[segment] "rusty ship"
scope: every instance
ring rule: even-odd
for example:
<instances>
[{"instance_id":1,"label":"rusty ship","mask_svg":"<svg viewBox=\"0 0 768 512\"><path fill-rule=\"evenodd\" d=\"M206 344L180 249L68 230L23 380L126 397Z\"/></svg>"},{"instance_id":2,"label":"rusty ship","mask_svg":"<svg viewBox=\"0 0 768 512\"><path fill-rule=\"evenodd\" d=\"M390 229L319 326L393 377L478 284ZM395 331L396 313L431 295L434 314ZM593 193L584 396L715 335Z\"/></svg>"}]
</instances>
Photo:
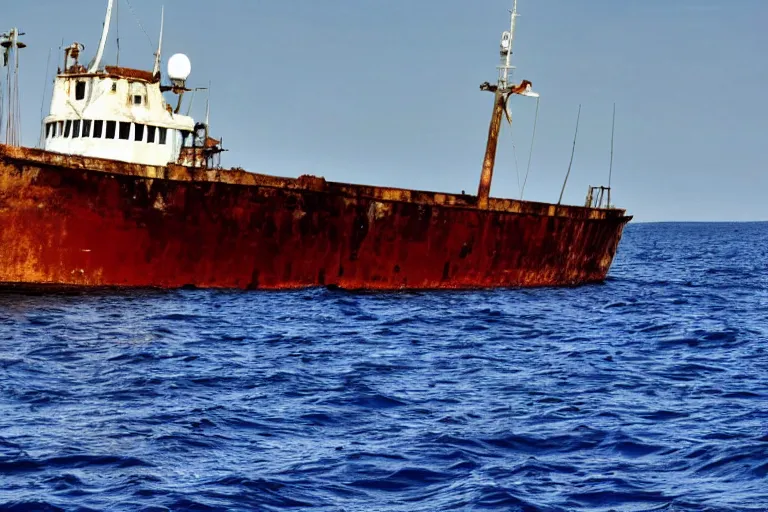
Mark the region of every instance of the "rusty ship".
<instances>
[{"instance_id":1,"label":"rusty ship","mask_svg":"<svg viewBox=\"0 0 768 512\"><path fill-rule=\"evenodd\" d=\"M355 290L452 289L580 285L605 280L630 216L610 203L610 187L591 187L585 205L575 206L490 197L490 191L500 129L513 95L537 97L530 82L512 83L510 77L517 5L512 11L510 30L503 32L498 81L480 86L495 98L477 195L443 193L332 182L309 174L293 179L252 173L239 168L225 169L220 166L221 143L209 135L208 124L179 113L191 68L188 57L178 53L168 60L166 73L161 73L162 31L152 71L101 65L114 2L110 0L98 50L88 66L79 63L83 47L77 42L65 49L63 64L55 75L49 115L43 119L40 148L21 147L13 122L19 115L11 100L18 94L9 78L5 145L0 143L0 285L7 287L109 287L283 289L324 286ZM4 65L18 68L19 31L15 29L3 37Z\"/></svg>"}]
</instances>

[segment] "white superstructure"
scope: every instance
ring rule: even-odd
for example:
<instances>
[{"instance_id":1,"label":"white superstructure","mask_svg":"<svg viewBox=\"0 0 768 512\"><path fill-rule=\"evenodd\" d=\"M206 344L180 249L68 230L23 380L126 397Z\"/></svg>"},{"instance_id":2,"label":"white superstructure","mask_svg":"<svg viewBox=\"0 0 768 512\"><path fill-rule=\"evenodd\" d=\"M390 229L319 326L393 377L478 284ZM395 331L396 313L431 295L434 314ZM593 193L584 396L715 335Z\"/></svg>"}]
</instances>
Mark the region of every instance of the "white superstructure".
<instances>
[{"instance_id":1,"label":"white superstructure","mask_svg":"<svg viewBox=\"0 0 768 512\"><path fill-rule=\"evenodd\" d=\"M109 0L104 29L98 52L92 63L87 68L78 62L82 46L76 43L65 49L64 68L59 71L54 83L50 112L43 122L44 149L59 153L102 158L127 162L160 166L179 161L183 146L194 144L195 123L193 118L178 114L181 99L175 109L164 100L163 92L172 91L180 95L185 91L184 83L185 77L173 76L173 86L162 86L159 69L160 47L156 56L154 72L110 66L100 67L100 60L108 32L113 0ZM188 64L189 60L182 56L181 62Z\"/></svg>"}]
</instances>

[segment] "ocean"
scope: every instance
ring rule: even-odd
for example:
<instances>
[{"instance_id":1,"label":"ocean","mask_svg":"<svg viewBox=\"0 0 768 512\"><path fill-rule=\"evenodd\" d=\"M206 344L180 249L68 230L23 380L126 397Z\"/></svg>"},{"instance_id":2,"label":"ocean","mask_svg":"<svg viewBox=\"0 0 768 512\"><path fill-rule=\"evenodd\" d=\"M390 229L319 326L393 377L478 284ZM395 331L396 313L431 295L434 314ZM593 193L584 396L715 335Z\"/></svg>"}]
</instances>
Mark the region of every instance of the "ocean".
<instances>
[{"instance_id":1,"label":"ocean","mask_svg":"<svg viewBox=\"0 0 768 512\"><path fill-rule=\"evenodd\" d=\"M768 224L634 224L628 226L607 283L573 288L451 292L353 293L320 289L290 292L144 291L43 294L0 293L0 510L237 510L404 511L488 510L513 511L768 511Z\"/></svg>"}]
</instances>

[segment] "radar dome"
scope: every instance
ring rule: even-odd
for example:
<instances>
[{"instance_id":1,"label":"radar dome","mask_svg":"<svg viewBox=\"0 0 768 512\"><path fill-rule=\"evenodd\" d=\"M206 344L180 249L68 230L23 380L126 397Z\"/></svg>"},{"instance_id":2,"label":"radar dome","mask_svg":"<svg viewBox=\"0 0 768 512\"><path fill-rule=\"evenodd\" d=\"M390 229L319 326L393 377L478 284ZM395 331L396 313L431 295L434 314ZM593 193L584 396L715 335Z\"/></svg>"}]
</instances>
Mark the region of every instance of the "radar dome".
<instances>
[{"instance_id":1,"label":"radar dome","mask_svg":"<svg viewBox=\"0 0 768 512\"><path fill-rule=\"evenodd\" d=\"M171 80L176 81L185 81L191 73L191 63L189 58L185 54L173 54L168 61L168 75Z\"/></svg>"}]
</instances>

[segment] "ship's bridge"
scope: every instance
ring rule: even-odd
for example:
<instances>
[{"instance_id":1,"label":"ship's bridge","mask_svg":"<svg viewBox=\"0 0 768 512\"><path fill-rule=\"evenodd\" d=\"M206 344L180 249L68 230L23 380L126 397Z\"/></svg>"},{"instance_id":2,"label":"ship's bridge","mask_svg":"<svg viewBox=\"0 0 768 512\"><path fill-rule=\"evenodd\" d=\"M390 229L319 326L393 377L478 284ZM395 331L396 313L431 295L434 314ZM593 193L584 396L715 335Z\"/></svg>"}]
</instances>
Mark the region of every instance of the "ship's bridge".
<instances>
[{"instance_id":1,"label":"ship's bridge","mask_svg":"<svg viewBox=\"0 0 768 512\"><path fill-rule=\"evenodd\" d=\"M185 140L194 132L195 124L191 117L178 114L163 98L160 76L147 71L110 66L92 73L76 62L55 77L50 113L44 120L44 146L46 150L59 153L103 158L141 164L162 166L177 161Z\"/></svg>"}]
</instances>

